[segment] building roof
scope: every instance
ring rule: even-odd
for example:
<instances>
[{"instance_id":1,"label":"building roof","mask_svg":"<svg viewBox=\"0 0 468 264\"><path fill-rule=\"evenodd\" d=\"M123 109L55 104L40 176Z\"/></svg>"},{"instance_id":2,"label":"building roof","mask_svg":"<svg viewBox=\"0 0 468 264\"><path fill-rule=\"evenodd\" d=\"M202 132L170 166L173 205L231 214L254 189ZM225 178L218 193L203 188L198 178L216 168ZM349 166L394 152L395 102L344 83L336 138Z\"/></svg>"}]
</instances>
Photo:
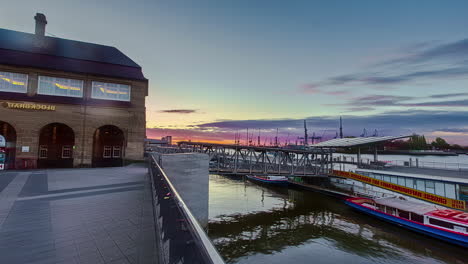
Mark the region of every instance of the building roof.
<instances>
[{"instance_id":1,"label":"building roof","mask_svg":"<svg viewBox=\"0 0 468 264\"><path fill-rule=\"evenodd\" d=\"M383 137L367 137L347 138L343 138L335 139L318 143L310 146L313 147L328 147L332 148L347 147L351 147L369 144L379 143L383 142L390 141L397 139L411 137L409 136L387 136Z\"/></svg>"},{"instance_id":2,"label":"building roof","mask_svg":"<svg viewBox=\"0 0 468 264\"><path fill-rule=\"evenodd\" d=\"M167 140L159 139L154 139L148 138L143 140L145 141L143 142L146 142L150 144L167 144L168 142Z\"/></svg>"},{"instance_id":3,"label":"building roof","mask_svg":"<svg viewBox=\"0 0 468 264\"><path fill-rule=\"evenodd\" d=\"M115 47L58 38L45 36L40 36L33 34L9 30L0 28L0 64L41 68L81 73L94 74L127 79L146 80L143 74L140 66Z\"/></svg>"}]
</instances>

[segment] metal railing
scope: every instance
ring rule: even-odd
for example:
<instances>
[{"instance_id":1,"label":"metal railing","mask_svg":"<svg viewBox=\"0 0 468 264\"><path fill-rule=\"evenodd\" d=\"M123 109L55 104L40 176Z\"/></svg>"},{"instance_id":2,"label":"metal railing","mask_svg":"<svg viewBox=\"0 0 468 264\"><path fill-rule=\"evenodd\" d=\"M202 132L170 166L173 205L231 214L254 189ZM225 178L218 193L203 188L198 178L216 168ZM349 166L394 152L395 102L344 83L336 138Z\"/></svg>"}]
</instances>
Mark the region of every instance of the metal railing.
<instances>
[{"instance_id":1,"label":"metal railing","mask_svg":"<svg viewBox=\"0 0 468 264\"><path fill-rule=\"evenodd\" d=\"M457 171L468 171L468 164L464 163L449 162L439 161L429 161L423 160L416 158L405 160L387 160L384 158L380 158L379 161L388 165L388 166L407 167L420 168L437 169ZM336 163L344 162L353 163L357 164L357 157L342 156L338 156L333 158ZM366 165L372 164L374 159L370 158L361 158L361 164Z\"/></svg>"},{"instance_id":2,"label":"metal railing","mask_svg":"<svg viewBox=\"0 0 468 264\"><path fill-rule=\"evenodd\" d=\"M156 243L156 250L157 250L160 264L178 263L211 264L224 264L223 260L212 243L179 194L163 170L154 156L150 154L149 159L149 167L152 189Z\"/></svg>"}]
</instances>

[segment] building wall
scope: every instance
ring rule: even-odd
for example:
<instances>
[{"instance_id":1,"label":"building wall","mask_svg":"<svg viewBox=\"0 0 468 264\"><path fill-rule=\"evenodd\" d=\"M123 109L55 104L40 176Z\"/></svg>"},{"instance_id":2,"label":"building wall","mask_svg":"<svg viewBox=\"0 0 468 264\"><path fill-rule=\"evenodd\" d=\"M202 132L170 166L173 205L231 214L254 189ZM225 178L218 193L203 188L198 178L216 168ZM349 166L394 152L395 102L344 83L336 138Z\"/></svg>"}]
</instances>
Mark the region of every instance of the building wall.
<instances>
[{"instance_id":1,"label":"building wall","mask_svg":"<svg viewBox=\"0 0 468 264\"><path fill-rule=\"evenodd\" d=\"M40 130L46 125L55 122L64 124L72 128L75 134L74 166L91 166L93 147L93 136L97 128L106 125L113 125L121 129L125 136L123 155L124 159L137 160L143 159L144 141L146 128L145 105L145 98L148 93L148 81L125 80L113 78L105 78L97 76L79 74L30 68L23 68L0 65L0 71L24 73L28 75L28 94L20 99L7 99L4 93L0 94L0 120L9 123L15 128L17 136L16 149L16 159L17 163L24 159L37 160L38 156ZM36 95L39 75L76 79L84 81L83 101L78 103L60 103L61 99L65 102L67 98L56 96L41 96L41 101L37 101ZM91 81L97 81L127 84L131 86L131 103L116 103L106 100L91 99ZM24 109L10 109L5 107L6 102L44 104L57 106L55 111L51 111ZM30 151L25 153L21 151L21 146L29 146Z\"/></svg>"}]
</instances>

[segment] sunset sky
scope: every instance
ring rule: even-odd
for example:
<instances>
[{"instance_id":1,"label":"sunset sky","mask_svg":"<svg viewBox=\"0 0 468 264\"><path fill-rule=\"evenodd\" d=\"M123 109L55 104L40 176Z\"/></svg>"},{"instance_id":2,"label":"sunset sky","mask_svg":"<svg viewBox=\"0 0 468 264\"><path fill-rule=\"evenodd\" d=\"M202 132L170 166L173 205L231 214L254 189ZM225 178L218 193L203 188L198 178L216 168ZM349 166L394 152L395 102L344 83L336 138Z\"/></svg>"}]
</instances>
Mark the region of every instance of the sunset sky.
<instances>
[{"instance_id":1,"label":"sunset sky","mask_svg":"<svg viewBox=\"0 0 468 264\"><path fill-rule=\"evenodd\" d=\"M452 143L468 144L468 1L275 1L244 0L230 1L211 0L105 1L86 0L74 1L19 1L9 1L8 6L0 9L0 28L34 33L34 16L36 12L45 13L48 21L46 32L51 36L115 46L140 65L150 82L150 93L147 99L147 136L153 138L171 135L177 140L185 139L233 142L236 131L240 131L244 141L247 127L257 137L259 128L263 139L273 138L278 127L282 141L288 137L292 142L303 133L303 119L307 119L310 134L331 138L335 136L339 125L339 116L343 116L344 135L357 136L366 128L370 135L377 129L379 135L425 134L427 138L442 136Z\"/></svg>"}]
</instances>

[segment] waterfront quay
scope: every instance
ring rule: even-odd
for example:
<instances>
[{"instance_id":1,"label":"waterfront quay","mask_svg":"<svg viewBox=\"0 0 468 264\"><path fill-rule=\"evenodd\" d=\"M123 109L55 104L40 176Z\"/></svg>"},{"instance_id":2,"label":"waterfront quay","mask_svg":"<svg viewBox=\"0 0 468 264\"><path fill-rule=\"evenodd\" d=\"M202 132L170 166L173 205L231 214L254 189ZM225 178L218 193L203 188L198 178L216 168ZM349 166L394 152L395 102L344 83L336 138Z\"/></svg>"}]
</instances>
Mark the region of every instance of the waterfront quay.
<instances>
[{"instance_id":1,"label":"waterfront quay","mask_svg":"<svg viewBox=\"0 0 468 264\"><path fill-rule=\"evenodd\" d=\"M123 167L90 169L67 169L12 171L0 172L0 263L16 264L65 263L155 263L153 214L148 182L147 168L143 164Z\"/></svg>"},{"instance_id":2,"label":"waterfront quay","mask_svg":"<svg viewBox=\"0 0 468 264\"><path fill-rule=\"evenodd\" d=\"M375 196L380 197L392 195L405 195L411 199L417 199L456 209L467 210L468 192L468 159L464 163L442 162L430 162L423 158L417 158L406 156L407 161L388 161L388 156L380 155L380 161L377 149L378 145L404 137L377 137L345 139L336 139L319 143L300 150L287 148L217 144L198 142L179 142L179 148L159 148L159 151L172 152L189 151L205 153L211 157L210 172L218 174L231 175L279 175L288 176L291 182L302 186L307 185L314 189L318 185L324 185L341 188L348 194L350 190L354 195ZM337 148L345 149L354 148L358 151L355 156L345 155L336 153ZM361 149L373 149L374 155L361 155ZM437 157L441 159L453 159L453 157Z\"/></svg>"},{"instance_id":3,"label":"waterfront quay","mask_svg":"<svg viewBox=\"0 0 468 264\"><path fill-rule=\"evenodd\" d=\"M428 264L455 263L459 264L467 263L466 249L414 232L358 212L345 205L341 199L304 189L271 187L250 182L243 177L212 174L210 178L210 207L209 236L227 263L251 264L262 263L280 264L287 263L323 263L327 264L346 263L372 264L377 263L393 264L420 263Z\"/></svg>"}]
</instances>

